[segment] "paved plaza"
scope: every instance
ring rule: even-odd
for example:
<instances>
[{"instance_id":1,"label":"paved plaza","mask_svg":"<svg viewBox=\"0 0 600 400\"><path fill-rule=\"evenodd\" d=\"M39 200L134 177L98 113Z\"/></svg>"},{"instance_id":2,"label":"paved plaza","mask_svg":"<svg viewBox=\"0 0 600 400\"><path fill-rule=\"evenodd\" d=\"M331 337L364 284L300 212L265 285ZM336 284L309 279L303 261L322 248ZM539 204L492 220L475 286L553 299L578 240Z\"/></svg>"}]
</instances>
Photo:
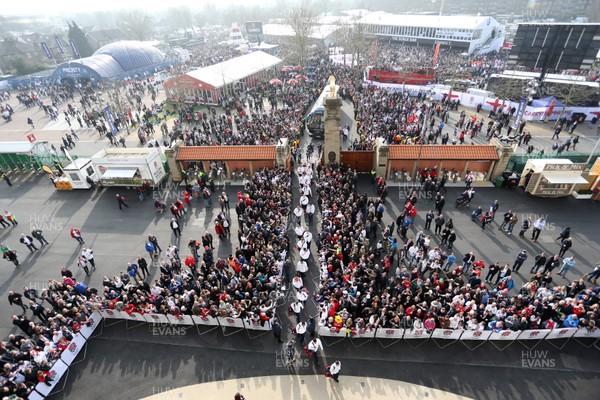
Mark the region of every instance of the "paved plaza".
<instances>
[{"instance_id":1,"label":"paved plaza","mask_svg":"<svg viewBox=\"0 0 600 400\"><path fill-rule=\"evenodd\" d=\"M597 349L589 350L572 340L562 351L544 343L534 349L555 362L555 368L544 370L523 367L525 347L517 343L502 352L488 343L474 351L457 342L441 350L432 340L414 350L404 341L384 350L375 340L357 349L349 340L325 348L326 363L341 359L343 366L339 386L306 360L292 371L280 364L281 348L271 334L250 340L244 331L226 338L218 330L199 337L193 328L180 335L158 335L146 326L129 329L122 323L105 328L99 336L89 341L85 359L71 369L63 391L52 399L135 399L149 397L153 399L229 399L238 390L249 400L261 398L280 399L322 398L341 399L363 398L498 399L555 399L571 397L576 392L578 398L594 398L600 376ZM102 290L102 277L117 275L138 255L145 255L144 240L148 233L154 234L163 248L175 239L168 224L171 214L156 215L151 200L138 201L133 192L122 189L57 191L44 173L11 173L12 188L0 180L0 210L11 210L20 225L0 230L0 241L19 251L22 266L19 270L5 260L0 260L0 338L17 331L11 323L11 315L21 309L6 302L8 290L22 291L24 286L40 290L47 287L48 279L60 279L60 268L66 266L87 285ZM477 188L475 199L468 209L455 209L454 200L462 191L462 187L449 187L444 213L454 221L458 236L454 251L458 256L472 250L487 262L512 263L518 252L525 248L531 256L545 250L548 254L558 254L559 244L555 240L562 228L571 226L574 243L571 253L578 262L565 279L555 276L555 284L566 284L588 272L599 262L597 224L600 213L600 203L571 198L545 199L531 197L519 189ZM470 220L470 210L480 204L485 210L496 198L500 203L500 213L511 209L519 214L519 218L546 216L548 224L537 243L498 231L498 219L484 230ZM0 124L0 142L24 140L27 133L35 132L37 139L57 143L66 132L66 123L44 123L45 115L36 108L24 110L15 104L14 122ZM220 241L214 235L213 222L219 211L217 202L207 211L198 200L185 218L181 248L182 256L187 255L187 239L200 238L208 229L215 237L215 257L226 258L237 246L237 239ZM82 248L69 236L70 227L79 227L87 247L94 250L97 269L88 277L75 265ZM72 153L88 157L109 143L91 129L76 130L81 138ZM50 244L31 254L18 240L21 233L30 233L33 225L42 229ZM392 187L389 193L383 223L394 222L405 201L403 188ZM532 124L533 144L541 147L550 145L551 128L539 123ZM169 181L153 193L168 200L182 197L183 189ZM597 138L594 130L582 125L576 133L581 135L579 150L591 149ZM423 228L425 212L434 206L424 198L417 202L419 213L409 236ZM358 190L375 197L375 190L366 176L361 176ZM528 267L513 275L517 280L514 292L530 277ZM341 124L350 124L352 119L351 103L345 102ZM115 193L124 194L130 207L120 211L115 200ZM228 184L223 188L233 200L241 187ZM138 147L137 136L132 132L127 142L128 147ZM156 262L151 268L150 283L160 275ZM31 131L25 122L29 115L38 129ZM284 309L280 314L288 334L289 322ZM238 231L237 220L232 209L232 232ZM294 205L298 198L298 182L294 177ZM316 218L310 228L315 235L320 227ZM183 388L189 385L208 384L217 380L220 384ZM310 304L310 315L315 313L314 304ZM304 137L301 145L306 146L309 139ZM313 265L312 277L318 276Z\"/></svg>"}]
</instances>

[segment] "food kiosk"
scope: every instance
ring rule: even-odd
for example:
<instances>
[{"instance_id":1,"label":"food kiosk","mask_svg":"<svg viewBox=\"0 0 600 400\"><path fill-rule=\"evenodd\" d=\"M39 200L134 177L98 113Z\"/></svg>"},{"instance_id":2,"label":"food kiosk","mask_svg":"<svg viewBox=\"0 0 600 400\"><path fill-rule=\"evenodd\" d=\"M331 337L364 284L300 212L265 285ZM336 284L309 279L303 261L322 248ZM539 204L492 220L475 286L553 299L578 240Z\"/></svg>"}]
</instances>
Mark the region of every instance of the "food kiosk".
<instances>
[{"instance_id":1,"label":"food kiosk","mask_svg":"<svg viewBox=\"0 0 600 400\"><path fill-rule=\"evenodd\" d=\"M529 159L526 164L522 174L519 186L524 187L526 192L534 196L545 197L562 197L569 196L578 185L583 184L588 184L588 181L581 176L586 167L586 163L574 163L570 160L566 159Z\"/></svg>"},{"instance_id":2,"label":"food kiosk","mask_svg":"<svg viewBox=\"0 0 600 400\"><path fill-rule=\"evenodd\" d=\"M58 190L88 189L92 186L90 182L98 182L103 186L141 186L146 183L156 187L167 175L162 157L165 157L160 148L115 148L101 150L90 158L83 158L75 160L63 169L65 173L53 180Z\"/></svg>"},{"instance_id":3,"label":"food kiosk","mask_svg":"<svg viewBox=\"0 0 600 400\"><path fill-rule=\"evenodd\" d=\"M95 154L91 158L92 164L95 170L99 172L100 181L103 186L140 186L146 182L153 186L157 185L165 178L166 173L161 156L162 153L159 148L116 148L112 149L104 149Z\"/></svg>"}]
</instances>

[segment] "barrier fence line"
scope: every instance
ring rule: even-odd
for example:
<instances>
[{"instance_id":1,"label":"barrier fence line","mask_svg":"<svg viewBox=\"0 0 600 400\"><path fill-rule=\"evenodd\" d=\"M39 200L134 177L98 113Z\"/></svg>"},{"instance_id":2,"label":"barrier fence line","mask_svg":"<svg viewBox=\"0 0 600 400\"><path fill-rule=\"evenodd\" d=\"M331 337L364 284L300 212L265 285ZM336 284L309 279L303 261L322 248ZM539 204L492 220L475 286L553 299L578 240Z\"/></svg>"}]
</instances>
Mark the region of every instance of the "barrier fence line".
<instances>
[{"instance_id":1,"label":"barrier fence line","mask_svg":"<svg viewBox=\"0 0 600 400\"><path fill-rule=\"evenodd\" d=\"M328 347L349 339L356 349L375 339L383 348L387 348L403 339L411 348L416 349L430 339L441 349L459 341L472 351L488 341L501 351L517 341L530 350L543 340L560 350L573 338L587 348L594 347L600 351L600 328L596 327L592 329L580 328L566 328L517 331L508 330L494 331L477 331L457 330L437 328L431 331L424 329L402 329L378 327L374 329L341 329L318 326L318 333L321 339ZM48 376L53 379L50 385L38 383L30 395L30 399L43 399L51 394L61 392L66 384L66 379L60 390L54 390L61 379L68 374L70 367L84 360L87 350L87 340L97 336L92 335L98 327L110 326L123 321L136 321L139 325L150 323L189 326L195 326L200 336L221 327L223 336L229 336L246 329L249 338L253 339L268 334L271 330L269 322L258 319L246 319L230 317L195 316L185 315L142 314L138 313L105 309L96 311L88 318L89 325L84 325L76 335L50 369ZM74 363L80 352L84 350L84 359ZM473 349L465 343L480 342ZM562 345L558 346L552 343L563 339ZM589 344L584 343L583 339L595 339ZM447 342L441 346L437 341ZM226 332L227 327L233 332ZM529 342L536 343L530 346ZM502 346L498 344L504 342Z\"/></svg>"}]
</instances>

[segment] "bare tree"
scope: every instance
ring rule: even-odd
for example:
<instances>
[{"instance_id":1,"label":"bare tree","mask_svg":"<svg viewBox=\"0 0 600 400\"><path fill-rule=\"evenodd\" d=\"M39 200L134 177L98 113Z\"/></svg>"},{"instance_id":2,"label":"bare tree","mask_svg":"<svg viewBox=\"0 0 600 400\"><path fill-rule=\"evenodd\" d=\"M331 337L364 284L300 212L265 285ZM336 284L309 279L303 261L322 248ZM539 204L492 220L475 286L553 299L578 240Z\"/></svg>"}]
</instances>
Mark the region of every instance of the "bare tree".
<instances>
[{"instance_id":1,"label":"bare tree","mask_svg":"<svg viewBox=\"0 0 600 400\"><path fill-rule=\"evenodd\" d=\"M287 19L287 22L291 27L295 35L289 38L289 43L292 50L298 61L299 65L306 66L308 55L308 48L311 42L311 38L315 30L316 16L313 11L307 8L295 8L290 13Z\"/></svg>"},{"instance_id":2,"label":"bare tree","mask_svg":"<svg viewBox=\"0 0 600 400\"><path fill-rule=\"evenodd\" d=\"M123 31L127 33L130 38L142 41L150 39L154 32L154 22L152 17L144 11L140 9L129 9L127 10L122 10L119 15L118 20L118 25Z\"/></svg>"},{"instance_id":3,"label":"bare tree","mask_svg":"<svg viewBox=\"0 0 600 400\"><path fill-rule=\"evenodd\" d=\"M369 42L366 36L365 27L365 23L357 22L353 24L348 32L348 48L352 56L353 63L359 65L361 58L363 58L368 49Z\"/></svg>"}]
</instances>

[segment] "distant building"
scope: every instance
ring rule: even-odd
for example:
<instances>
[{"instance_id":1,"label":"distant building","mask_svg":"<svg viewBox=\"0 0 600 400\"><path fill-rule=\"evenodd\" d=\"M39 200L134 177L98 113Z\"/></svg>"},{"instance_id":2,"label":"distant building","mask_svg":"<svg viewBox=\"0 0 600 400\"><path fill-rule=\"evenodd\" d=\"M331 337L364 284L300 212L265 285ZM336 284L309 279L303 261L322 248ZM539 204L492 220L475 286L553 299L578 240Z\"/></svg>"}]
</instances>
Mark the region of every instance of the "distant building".
<instances>
[{"instance_id":1,"label":"distant building","mask_svg":"<svg viewBox=\"0 0 600 400\"><path fill-rule=\"evenodd\" d=\"M373 12L363 17L358 21L365 26L365 33L375 39L407 44L434 45L439 43L444 47L460 49L469 54L481 54L500 50L504 41L504 26L500 25L494 18L487 16L464 16L401 14L392 14L384 12Z\"/></svg>"},{"instance_id":2,"label":"distant building","mask_svg":"<svg viewBox=\"0 0 600 400\"><path fill-rule=\"evenodd\" d=\"M119 41L126 40L127 38L125 34L122 30L118 28L112 29L106 29L93 31L86 33L86 37L92 49L98 49L105 45Z\"/></svg>"},{"instance_id":3,"label":"distant building","mask_svg":"<svg viewBox=\"0 0 600 400\"><path fill-rule=\"evenodd\" d=\"M291 26L287 24L263 24L263 36L265 41L270 42L277 42L296 35ZM313 30L310 36L310 40L314 43L322 43L326 45L332 45L336 42L334 34L338 30L343 28L337 25L315 25Z\"/></svg>"}]
</instances>

